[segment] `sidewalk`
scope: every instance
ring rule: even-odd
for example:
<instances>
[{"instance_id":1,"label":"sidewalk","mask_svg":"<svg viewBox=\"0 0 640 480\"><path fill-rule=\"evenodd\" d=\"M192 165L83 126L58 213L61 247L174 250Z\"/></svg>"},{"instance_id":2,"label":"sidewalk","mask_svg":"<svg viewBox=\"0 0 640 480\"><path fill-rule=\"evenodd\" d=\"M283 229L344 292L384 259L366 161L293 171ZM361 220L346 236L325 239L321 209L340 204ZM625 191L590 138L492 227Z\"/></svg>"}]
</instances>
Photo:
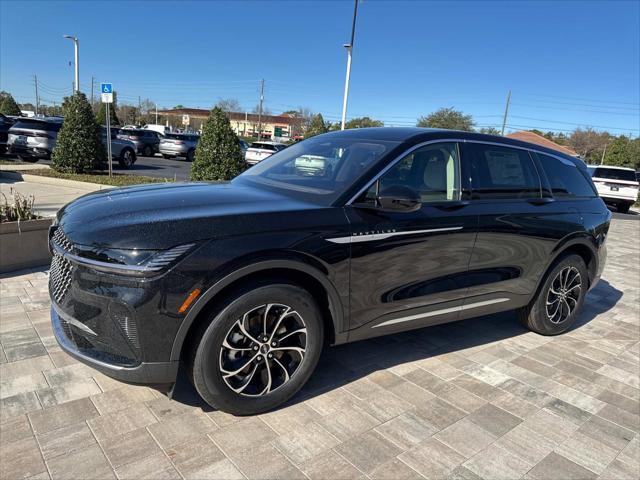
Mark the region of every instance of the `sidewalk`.
<instances>
[{"instance_id":1,"label":"sidewalk","mask_svg":"<svg viewBox=\"0 0 640 480\"><path fill-rule=\"evenodd\" d=\"M35 198L35 209L38 214L47 217L53 216L61 207L82 195L89 193L93 189L39 183L35 183L8 178L4 177L0 177L0 192L9 197L11 188L21 194L26 196L33 195Z\"/></svg>"}]
</instances>

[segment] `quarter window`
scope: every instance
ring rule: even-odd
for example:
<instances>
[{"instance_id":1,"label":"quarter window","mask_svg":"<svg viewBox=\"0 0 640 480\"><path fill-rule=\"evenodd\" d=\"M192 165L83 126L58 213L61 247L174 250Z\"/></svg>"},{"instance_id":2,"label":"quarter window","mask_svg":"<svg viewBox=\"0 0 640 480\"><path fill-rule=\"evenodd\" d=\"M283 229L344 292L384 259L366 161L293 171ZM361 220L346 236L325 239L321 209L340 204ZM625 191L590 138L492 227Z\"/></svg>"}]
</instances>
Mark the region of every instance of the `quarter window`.
<instances>
[{"instance_id":1,"label":"quarter window","mask_svg":"<svg viewBox=\"0 0 640 480\"><path fill-rule=\"evenodd\" d=\"M535 153L546 174L553 196L559 198L582 197L594 197L596 194L592 186L583 173L574 163L569 160L563 160L540 153Z\"/></svg>"},{"instance_id":2,"label":"quarter window","mask_svg":"<svg viewBox=\"0 0 640 480\"><path fill-rule=\"evenodd\" d=\"M468 156L471 168L473 199L511 199L540 197L541 193L540 182L537 172L528 151L506 147L482 144L468 143L465 147L465 151Z\"/></svg>"},{"instance_id":3,"label":"quarter window","mask_svg":"<svg viewBox=\"0 0 640 480\"><path fill-rule=\"evenodd\" d=\"M459 164L456 143L439 143L425 146L416 150L405 157L397 163L378 180L367 192L365 202L371 202L376 198L377 194L392 186L400 185L411 188L420 195L423 203L458 200L460 192L460 181Z\"/></svg>"}]
</instances>

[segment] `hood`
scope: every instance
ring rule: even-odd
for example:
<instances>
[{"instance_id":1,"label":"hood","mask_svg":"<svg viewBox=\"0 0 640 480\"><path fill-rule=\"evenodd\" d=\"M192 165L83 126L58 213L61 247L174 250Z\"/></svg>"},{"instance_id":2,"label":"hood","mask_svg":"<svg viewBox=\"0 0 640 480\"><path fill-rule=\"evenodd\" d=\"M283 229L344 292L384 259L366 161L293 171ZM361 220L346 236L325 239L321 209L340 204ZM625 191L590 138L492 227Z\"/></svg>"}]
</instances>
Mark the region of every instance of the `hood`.
<instances>
[{"instance_id":1,"label":"hood","mask_svg":"<svg viewBox=\"0 0 640 480\"><path fill-rule=\"evenodd\" d=\"M58 214L58 222L69 239L74 243L84 245L117 248L162 249L190 242L241 233L251 227L253 231L259 231L259 224L253 223L246 216L264 217L264 213L318 208L317 206L269 191L245 185L204 183L163 183L104 190L85 195L63 207Z\"/></svg>"}]
</instances>

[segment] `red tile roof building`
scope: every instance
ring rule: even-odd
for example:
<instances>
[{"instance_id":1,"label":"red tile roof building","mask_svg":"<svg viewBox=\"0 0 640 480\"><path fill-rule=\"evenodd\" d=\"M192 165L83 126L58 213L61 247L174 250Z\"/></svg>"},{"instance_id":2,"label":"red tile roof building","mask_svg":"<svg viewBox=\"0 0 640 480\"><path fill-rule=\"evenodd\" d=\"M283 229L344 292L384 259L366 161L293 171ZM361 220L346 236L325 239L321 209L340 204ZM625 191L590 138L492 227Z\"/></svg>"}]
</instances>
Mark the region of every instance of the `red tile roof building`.
<instances>
[{"instance_id":1,"label":"red tile roof building","mask_svg":"<svg viewBox=\"0 0 640 480\"><path fill-rule=\"evenodd\" d=\"M574 150L567 146L560 145L542 136L530 131L518 131L505 135L506 137L515 139L539 145L551 149L555 150L568 155L578 157L579 155Z\"/></svg>"}]
</instances>

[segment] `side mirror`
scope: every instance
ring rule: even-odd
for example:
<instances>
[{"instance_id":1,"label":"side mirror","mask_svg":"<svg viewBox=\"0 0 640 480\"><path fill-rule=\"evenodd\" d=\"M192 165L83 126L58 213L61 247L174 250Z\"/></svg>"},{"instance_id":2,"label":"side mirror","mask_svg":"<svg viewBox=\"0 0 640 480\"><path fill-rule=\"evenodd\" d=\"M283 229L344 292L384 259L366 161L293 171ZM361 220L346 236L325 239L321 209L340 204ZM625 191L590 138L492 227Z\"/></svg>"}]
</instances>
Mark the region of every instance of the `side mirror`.
<instances>
[{"instance_id":1,"label":"side mirror","mask_svg":"<svg viewBox=\"0 0 640 480\"><path fill-rule=\"evenodd\" d=\"M377 200L382 209L386 211L401 212L413 212L419 210L421 207L422 203L420 195L415 191L408 187L400 185L392 185L378 194Z\"/></svg>"}]
</instances>

